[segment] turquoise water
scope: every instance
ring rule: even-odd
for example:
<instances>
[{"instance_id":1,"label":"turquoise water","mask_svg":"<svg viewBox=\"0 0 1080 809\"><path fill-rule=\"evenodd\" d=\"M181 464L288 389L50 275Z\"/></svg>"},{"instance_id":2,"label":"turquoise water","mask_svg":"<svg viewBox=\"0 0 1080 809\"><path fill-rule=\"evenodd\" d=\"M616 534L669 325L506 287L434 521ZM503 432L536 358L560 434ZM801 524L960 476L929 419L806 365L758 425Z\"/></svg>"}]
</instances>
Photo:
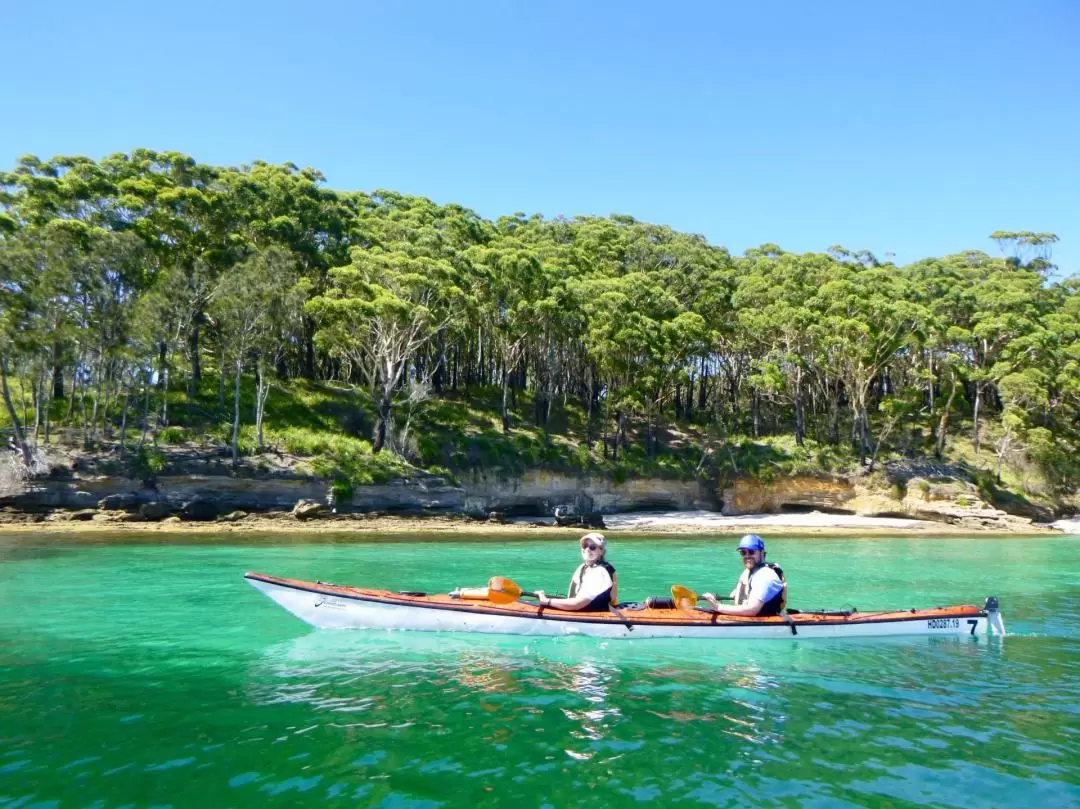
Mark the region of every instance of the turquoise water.
<instances>
[{"instance_id":1,"label":"turquoise water","mask_svg":"<svg viewBox=\"0 0 1080 809\"><path fill-rule=\"evenodd\" d=\"M520 540L335 542L253 537L243 544L220 545L221 537L174 544L0 535L0 807L499 806L537 807L600 806L1080 806L1080 539L770 539L770 559L785 566L793 606L873 609L978 602L993 593L1001 598L1009 637L717 642L548 639L310 630L241 580L244 570L401 589L446 590L507 574L526 587L562 590L578 558L574 542ZM729 590L741 568L731 539L690 538L624 541L615 536L609 558L618 568L624 600L664 594L675 581L699 590Z\"/></svg>"}]
</instances>

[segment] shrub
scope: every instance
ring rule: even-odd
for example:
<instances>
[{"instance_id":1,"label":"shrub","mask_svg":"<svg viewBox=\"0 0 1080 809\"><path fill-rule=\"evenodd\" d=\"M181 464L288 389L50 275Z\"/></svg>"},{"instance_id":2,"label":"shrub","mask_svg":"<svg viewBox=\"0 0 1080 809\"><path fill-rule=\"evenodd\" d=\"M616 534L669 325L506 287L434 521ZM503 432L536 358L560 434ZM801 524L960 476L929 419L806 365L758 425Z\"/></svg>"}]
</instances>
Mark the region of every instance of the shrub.
<instances>
[{"instance_id":1,"label":"shrub","mask_svg":"<svg viewBox=\"0 0 1080 809\"><path fill-rule=\"evenodd\" d=\"M160 449L148 444L140 446L132 459L132 470L135 476L144 479L152 479L165 470L167 464L165 455Z\"/></svg>"},{"instance_id":2,"label":"shrub","mask_svg":"<svg viewBox=\"0 0 1080 809\"><path fill-rule=\"evenodd\" d=\"M188 441L188 432L185 428L178 426L168 426L158 432L158 439L167 444L180 444Z\"/></svg>"}]
</instances>

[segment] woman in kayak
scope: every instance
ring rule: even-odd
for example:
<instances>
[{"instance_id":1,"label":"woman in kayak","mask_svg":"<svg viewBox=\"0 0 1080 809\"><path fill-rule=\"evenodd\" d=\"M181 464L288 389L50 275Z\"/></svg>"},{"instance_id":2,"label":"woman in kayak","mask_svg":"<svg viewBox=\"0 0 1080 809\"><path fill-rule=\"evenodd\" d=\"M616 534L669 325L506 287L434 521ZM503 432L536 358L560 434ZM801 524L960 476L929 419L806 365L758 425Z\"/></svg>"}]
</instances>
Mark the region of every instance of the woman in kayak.
<instances>
[{"instance_id":1,"label":"woman in kayak","mask_svg":"<svg viewBox=\"0 0 1080 809\"><path fill-rule=\"evenodd\" d=\"M592 532L583 536L580 541L581 552L583 561L571 577L567 598L549 598L543 590L535 592L540 606L569 611L608 611L611 606L617 604L617 580L615 568L605 560L606 540L602 533Z\"/></svg>"}]
</instances>

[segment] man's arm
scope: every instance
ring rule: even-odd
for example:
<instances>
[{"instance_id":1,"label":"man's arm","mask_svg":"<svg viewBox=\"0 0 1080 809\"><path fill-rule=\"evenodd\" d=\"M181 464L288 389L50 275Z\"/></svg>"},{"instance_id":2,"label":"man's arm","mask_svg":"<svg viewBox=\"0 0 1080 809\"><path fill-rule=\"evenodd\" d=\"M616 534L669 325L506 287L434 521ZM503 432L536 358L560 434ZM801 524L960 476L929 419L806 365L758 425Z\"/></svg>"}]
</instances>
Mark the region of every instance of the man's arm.
<instances>
[{"instance_id":1,"label":"man's arm","mask_svg":"<svg viewBox=\"0 0 1080 809\"><path fill-rule=\"evenodd\" d=\"M714 609L718 614L738 616L755 616L759 614L763 606L762 600L752 600L745 604L740 606L725 606L718 603L714 605Z\"/></svg>"}]
</instances>

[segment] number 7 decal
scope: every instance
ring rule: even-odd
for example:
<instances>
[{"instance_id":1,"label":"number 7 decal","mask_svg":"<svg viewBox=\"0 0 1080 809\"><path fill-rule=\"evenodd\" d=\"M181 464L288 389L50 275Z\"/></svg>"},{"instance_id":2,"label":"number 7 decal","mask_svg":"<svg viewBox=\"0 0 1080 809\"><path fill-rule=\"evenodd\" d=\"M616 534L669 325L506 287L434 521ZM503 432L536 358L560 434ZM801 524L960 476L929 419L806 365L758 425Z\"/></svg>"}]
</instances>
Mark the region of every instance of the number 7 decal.
<instances>
[{"instance_id":1,"label":"number 7 decal","mask_svg":"<svg viewBox=\"0 0 1080 809\"><path fill-rule=\"evenodd\" d=\"M974 635L978 624L978 619L970 619L966 621L971 627L970 635Z\"/></svg>"}]
</instances>

